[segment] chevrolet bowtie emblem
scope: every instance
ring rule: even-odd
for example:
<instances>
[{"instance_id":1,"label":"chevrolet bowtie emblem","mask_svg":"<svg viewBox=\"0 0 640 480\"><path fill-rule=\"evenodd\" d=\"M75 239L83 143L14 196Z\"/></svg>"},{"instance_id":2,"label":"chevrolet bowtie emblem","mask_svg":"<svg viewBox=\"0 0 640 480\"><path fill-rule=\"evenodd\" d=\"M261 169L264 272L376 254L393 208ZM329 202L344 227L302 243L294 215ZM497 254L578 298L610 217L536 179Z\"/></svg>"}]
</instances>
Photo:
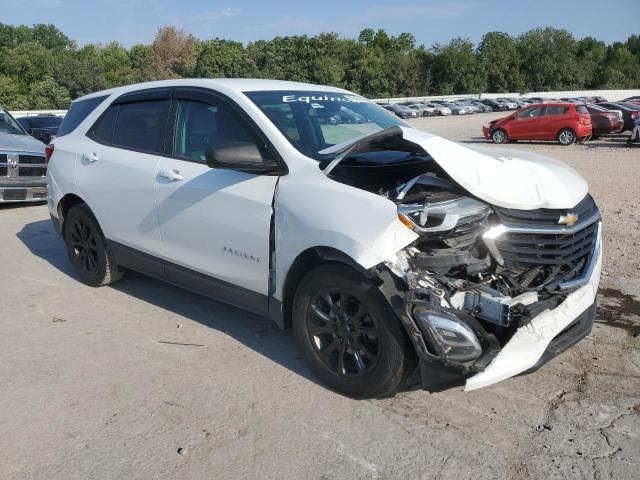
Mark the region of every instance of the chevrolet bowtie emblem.
<instances>
[{"instance_id":1,"label":"chevrolet bowtie emblem","mask_svg":"<svg viewBox=\"0 0 640 480\"><path fill-rule=\"evenodd\" d=\"M569 213L566 215L561 215L558 221L558 224L562 224L570 227L576 224L579 218L577 214Z\"/></svg>"}]
</instances>

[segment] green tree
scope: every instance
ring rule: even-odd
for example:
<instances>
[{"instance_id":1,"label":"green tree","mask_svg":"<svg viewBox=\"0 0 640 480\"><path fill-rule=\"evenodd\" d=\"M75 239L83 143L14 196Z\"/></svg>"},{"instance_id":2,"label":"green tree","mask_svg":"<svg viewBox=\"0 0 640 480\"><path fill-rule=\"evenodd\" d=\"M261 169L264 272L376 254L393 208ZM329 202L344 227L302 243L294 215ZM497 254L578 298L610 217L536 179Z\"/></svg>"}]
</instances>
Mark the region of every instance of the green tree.
<instances>
[{"instance_id":1,"label":"green tree","mask_svg":"<svg viewBox=\"0 0 640 480\"><path fill-rule=\"evenodd\" d=\"M486 76L479 59L475 53L473 44L468 39L456 38L446 45L436 45L433 49L434 56L432 67L435 87L437 92L444 95L456 94L480 93L486 90Z\"/></svg>"},{"instance_id":2,"label":"green tree","mask_svg":"<svg viewBox=\"0 0 640 480\"><path fill-rule=\"evenodd\" d=\"M57 84L53 78L46 76L41 80L32 84L30 90L30 108L37 109L45 109L49 108L56 109L67 109L71 100L68 89Z\"/></svg>"},{"instance_id":3,"label":"green tree","mask_svg":"<svg viewBox=\"0 0 640 480\"><path fill-rule=\"evenodd\" d=\"M13 78L5 75L0 75L0 107L12 110L28 109L30 107L29 100L28 89L25 85L18 82Z\"/></svg>"},{"instance_id":4,"label":"green tree","mask_svg":"<svg viewBox=\"0 0 640 480\"><path fill-rule=\"evenodd\" d=\"M482 68L486 74L487 80L487 88L489 92L522 92L524 83L521 72L521 62L517 44L515 40L507 34L502 32L490 32L484 35L478 47L478 55Z\"/></svg>"},{"instance_id":5,"label":"green tree","mask_svg":"<svg viewBox=\"0 0 640 480\"><path fill-rule=\"evenodd\" d=\"M256 76L258 72L257 67L241 43L220 39L214 39L200 43L198 56L194 72L195 77L216 78L229 78L252 77Z\"/></svg>"},{"instance_id":6,"label":"green tree","mask_svg":"<svg viewBox=\"0 0 640 480\"><path fill-rule=\"evenodd\" d=\"M521 69L524 75L527 89L531 91L536 91L572 89L577 89L582 87L584 83L578 64L576 56L577 50L577 44L572 34L565 30L556 29L551 27L534 29L525 33L518 38L518 49L522 63Z\"/></svg>"}]
</instances>

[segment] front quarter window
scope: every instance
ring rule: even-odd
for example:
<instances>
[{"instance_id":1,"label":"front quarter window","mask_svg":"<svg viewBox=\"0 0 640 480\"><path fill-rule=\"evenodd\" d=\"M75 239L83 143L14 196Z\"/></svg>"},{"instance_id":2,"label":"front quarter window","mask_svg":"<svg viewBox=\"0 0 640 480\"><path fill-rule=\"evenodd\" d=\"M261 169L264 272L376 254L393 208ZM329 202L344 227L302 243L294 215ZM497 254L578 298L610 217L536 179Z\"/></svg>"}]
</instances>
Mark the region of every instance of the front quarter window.
<instances>
[{"instance_id":1,"label":"front quarter window","mask_svg":"<svg viewBox=\"0 0 640 480\"><path fill-rule=\"evenodd\" d=\"M360 96L341 92L317 91L260 91L245 93L271 121L297 150L305 155L318 160L330 158L318 152L336 144L344 142L397 125L409 126L392 113Z\"/></svg>"}]
</instances>

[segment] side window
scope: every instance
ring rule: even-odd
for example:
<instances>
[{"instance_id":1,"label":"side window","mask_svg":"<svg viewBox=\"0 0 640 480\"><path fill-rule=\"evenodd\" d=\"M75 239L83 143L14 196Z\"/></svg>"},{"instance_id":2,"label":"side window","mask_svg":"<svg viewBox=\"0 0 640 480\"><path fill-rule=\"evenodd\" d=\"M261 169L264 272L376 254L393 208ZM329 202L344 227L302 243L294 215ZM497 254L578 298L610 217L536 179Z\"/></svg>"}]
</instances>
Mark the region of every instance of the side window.
<instances>
[{"instance_id":1,"label":"side window","mask_svg":"<svg viewBox=\"0 0 640 480\"><path fill-rule=\"evenodd\" d=\"M119 105L111 105L100 118L93 130L92 136L97 140L103 143L112 144L115 131L115 128L118 115Z\"/></svg>"},{"instance_id":2,"label":"side window","mask_svg":"<svg viewBox=\"0 0 640 480\"><path fill-rule=\"evenodd\" d=\"M58 130L57 136L62 136L72 132L94 109L108 97L108 95L95 97L84 100L73 102L66 114Z\"/></svg>"},{"instance_id":3,"label":"side window","mask_svg":"<svg viewBox=\"0 0 640 480\"><path fill-rule=\"evenodd\" d=\"M209 103L193 100L180 99L177 104L176 115L176 127L174 140L173 153L177 156L205 163L205 151L209 148L213 148L240 143L251 143L260 147L262 143L242 118L232 108L222 101L216 104Z\"/></svg>"},{"instance_id":4,"label":"side window","mask_svg":"<svg viewBox=\"0 0 640 480\"><path fill-rule=\"evenodd\" d=\"M582 105L578 105L580 106L576 106L576 111L581 114L585 114L589 113L589 111L586 106Z\"/></svg>"},{"instance_id":5,"label":"side window","mask_svg":"<svg viewBox=\"0 0 640 480\"><path fill-rule=\"evenodd\" d=\"M569 109L568 107L556 106L548 106L545 114L546 116L553 115L561 115L565 114L568 110Z\"/></svg>"},{"instance_id":6,"label":"side window","mask_svg":"<svg viewBox=\"0 0 640 480\"><path fill-rule=\"evenodd\" d=\"M163 136L167 118L169 100L149 100L137 102L119 104L115 126L115 130L113 134L113 144L121 147L153 153L161 153L163 149Z\"/></svg>"},{"instance_id":7,"label":"side window","mask_svg":"<svg viewBox=\"0 0 640 480\"><path fill-rule=\"evenodd\" d=\"M544 106L538 106L540 107L535 107L528 109L524 109L520 111L517 115L518 118L529 118L541 116L543 114Z\"/></svg>"}]
</instances>

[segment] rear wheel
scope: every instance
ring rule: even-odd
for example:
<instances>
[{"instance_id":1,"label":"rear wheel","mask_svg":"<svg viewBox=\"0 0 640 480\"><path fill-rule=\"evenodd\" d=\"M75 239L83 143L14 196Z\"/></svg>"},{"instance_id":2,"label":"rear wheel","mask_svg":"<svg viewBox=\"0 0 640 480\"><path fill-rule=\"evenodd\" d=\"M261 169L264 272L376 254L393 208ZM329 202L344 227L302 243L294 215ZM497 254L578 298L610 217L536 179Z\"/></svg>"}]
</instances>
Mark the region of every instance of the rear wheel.
<instances>
[{"instance_id":1,"label":"rear wheel","mask_svg":"<svg viewBox=\"0 0 640 480\"><path fill-rule=\"evenodd\" d=\"M368 398L386 396L395 391L403 379L409 375L415 366L415 355L408 338L394 312L376 286L351 268L337 264L328 264L316 268L303 279L295 295L293 307L293 325L296 338L313 370L319 378L331 388L338 392L354 398Z\"/></svg>"},{"instance_id":2,"label":"rear wheel","mask_svg":"<svg viewBox=\"0 0 640 480\"><path fill-rule=\"evenodd\" d=\"M508 139L506 132L502 129L497 129L492 133L491 137L493 142L497 144L507 143Z\"/></svg>"},{"instance_id":3,"label":"rear wheel","mask_svg":"<svg viewBox=\"0 0 640 480\"><path fill-rule=\"evenodd\" d=\"M571 128L566 128L561 130L558 134L557 139L558 143L565 146L573 144L576 140L576 134Z\"/></svg>"},{"instance_id":4,"label":"rear wheel","mask_svg":"<svg viewBox=\"0 0 640 480\"><path fill-rule=\"evenodd\" d=\"M88 285L96 287L111 284L121 279L124 274L116 265L107 247L105 239L99 226L91 211L86 204L79 204L74 206L67 212L64 222L64 237L69 257L82 282Z\"/></svg>"}]
</instances>

